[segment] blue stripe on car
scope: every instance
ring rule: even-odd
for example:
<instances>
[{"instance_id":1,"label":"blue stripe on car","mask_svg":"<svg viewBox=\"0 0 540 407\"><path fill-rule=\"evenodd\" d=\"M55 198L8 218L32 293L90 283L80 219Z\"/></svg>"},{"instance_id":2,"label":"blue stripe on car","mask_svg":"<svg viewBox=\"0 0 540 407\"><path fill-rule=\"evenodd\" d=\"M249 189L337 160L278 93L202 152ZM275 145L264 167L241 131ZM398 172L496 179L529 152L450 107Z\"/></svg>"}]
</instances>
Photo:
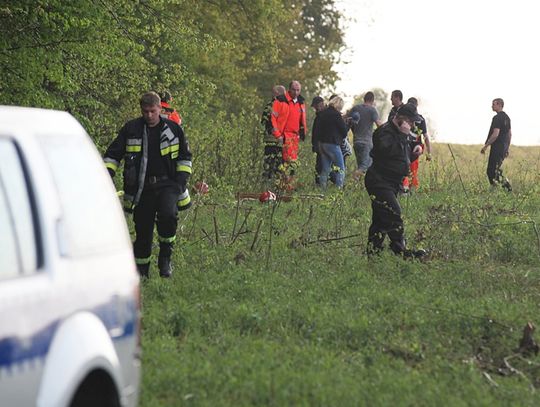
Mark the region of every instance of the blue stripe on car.
<instances>
[{"instance_id":1,"label":"blue stripe on car","mask_svg":"<svg viewBox=\"0 0 540 407\"><path fill-rule=\"evenodd\" d=\"M48 352L56 330L60 323L66 316L60 318L28 337L11 336L0 339L0 368L7 368L9 372L12 367L22 363L28 360L32 360L36 358L44 358ZM136 332L137 312L135 300L124 301L122 313L123 318L119 318L119 314L118 309L119 305L118 298L114 298L109 302L98 306L92 310L87 310L97 316L102 322L109 332L115 331L121 333L118 335L111 335L112 340L119 340L131 336Z\"/></svg>"}]
</instances>

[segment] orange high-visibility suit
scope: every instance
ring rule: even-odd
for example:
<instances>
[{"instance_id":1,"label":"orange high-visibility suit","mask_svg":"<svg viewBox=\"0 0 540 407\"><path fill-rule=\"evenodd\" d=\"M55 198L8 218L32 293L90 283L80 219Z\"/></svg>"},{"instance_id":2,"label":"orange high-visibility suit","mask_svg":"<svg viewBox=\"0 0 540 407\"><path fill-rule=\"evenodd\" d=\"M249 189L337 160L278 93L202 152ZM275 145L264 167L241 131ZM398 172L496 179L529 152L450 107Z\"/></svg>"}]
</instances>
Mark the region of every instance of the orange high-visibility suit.
<instances>
[{"instance_id":1,"label":"orange high-visibility suit","mask_svg":"<svg viewBox=\"0 0 540 407\"><path fill-rule=\"evenodd\" d=\"M161 103L162 111L162 117L167 118L171 120L180 125L182 124L182 119L178 112L173 108L166 102L162 101Z\"/></svg>"},{"instance_id":2,"label":"orange high-visibility suit","mask_svg":"<svg viewBox=\"0 0 540 407\"><path fill-rule=\"evenodd\" d=\"M291 98L288 92L283 95L281 95L276 98L272 106L272 114L271 118L272 124L272 134L283 143L283 158L284 162L293 162L297 160L298 156L299 139L304 140L307 131L305 101L302 96L298 96L296 102Z\"/></svg>"}]
</instances>

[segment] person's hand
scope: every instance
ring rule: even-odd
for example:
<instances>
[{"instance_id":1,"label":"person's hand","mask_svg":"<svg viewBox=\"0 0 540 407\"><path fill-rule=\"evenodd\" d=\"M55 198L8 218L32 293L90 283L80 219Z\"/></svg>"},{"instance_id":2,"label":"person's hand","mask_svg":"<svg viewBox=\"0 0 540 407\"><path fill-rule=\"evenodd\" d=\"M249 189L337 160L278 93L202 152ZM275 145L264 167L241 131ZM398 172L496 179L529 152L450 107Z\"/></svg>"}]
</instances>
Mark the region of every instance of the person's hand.
<instances>
[{"instance_id":1,"label":"person's hand","mask_svg":"<svg viewBox=\"0 0 540 407\"><path fill-rule=\"evenodd\" d=\"M427 153L426 157L426 161L431 161L432 159L432 157L430 153Z\"/></svg>"},{"instance_id":2,"label":"person's hand","mask_svg":"<svg viewBox=\"0 0 540 407\"><path fill-rule=\"evenodd\" d=\"M418 145L414 147L413 152L414 154L421 155L423 153L423 149L422 146Z\"/></svg>"},{"instance_id":3,"label":"person's hand","mask_svg":"<svg viewBox=\"0 0 540 407\"><path fill-rule=\"evenodd\" d=\"M487 150L487 145L484 145L480 152L481 154L485 154L486 148Z\"/></svg>"},{"instance_id":4,"label":"person's hand","mask_svg":"<svg viewBox=\"0 0 540 407\"><path fill-rule=\"evenodd\" d=\"M507 158L509 155L509 150L506 150L504 157Z\"/></svg>"}]
</instances>

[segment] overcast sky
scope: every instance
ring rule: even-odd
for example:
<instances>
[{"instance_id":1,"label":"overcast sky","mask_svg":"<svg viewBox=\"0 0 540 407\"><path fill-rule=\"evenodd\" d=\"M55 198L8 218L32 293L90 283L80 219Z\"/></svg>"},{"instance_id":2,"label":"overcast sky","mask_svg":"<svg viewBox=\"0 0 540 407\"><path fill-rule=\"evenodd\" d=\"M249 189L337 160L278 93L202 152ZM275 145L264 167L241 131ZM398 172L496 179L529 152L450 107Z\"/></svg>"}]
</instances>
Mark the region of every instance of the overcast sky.
<instances>
[{"instance_id":1,"label":"overcast sky","mask_svg":"<svg viewBox=\"0 0 540 407\"><path fill-rule=\"evenodd\" d=\"M405 100L413 95L420 100L419 110L431 123L436 141L470 144L481 144L485 141L493 113L491 109L492 98L502 97L505 102L505 109L512 121L513 145L540 145L540 114L536 99L540 96L540 66L537 43L540 38L540 24L536 21L540 14L540 4L533 0L459 0L447 1L425 0L336 0L345 16L353 20L347 23L345 40L349 48L342 56L351 63L337 66L342 78L336 89L350 102L354 96L376 87L381 88L389 93L394 89L402 89Z\"/></svg>"}]
</instances>

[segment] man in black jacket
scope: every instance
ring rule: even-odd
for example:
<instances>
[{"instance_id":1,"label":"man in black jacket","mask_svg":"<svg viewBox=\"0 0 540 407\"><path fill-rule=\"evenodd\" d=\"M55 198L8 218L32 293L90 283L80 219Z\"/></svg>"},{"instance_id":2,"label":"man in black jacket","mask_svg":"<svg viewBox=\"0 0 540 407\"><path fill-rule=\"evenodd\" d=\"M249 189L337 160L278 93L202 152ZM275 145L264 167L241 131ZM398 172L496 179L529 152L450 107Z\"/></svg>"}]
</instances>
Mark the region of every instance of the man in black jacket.
<instances>
[{"instance_id":1,"label":"man in black jacket","mask_svg":"<svg viewBox=\"0 0 540 407\"><path fill-rule=\"evenodd\" d=\"M373 135L373 147L370 154L374 161L365 176L365 185L372 201L372 222L369 229L367 254L373 254L382 250L385 236L389 236L391 249L394 253L408 257L421 257L426 254L423 250L413 251L406 248L403 223L401 216L401 208L397 196L404 177L408 175L410 162L422 154L422 146L411 135L411 130L418 118L416 107L410 104L404 104L396 110L396 115L388 122L379 127Z\"/></svg>"},{"instance_id":2,"label":"man in black jacket","mask_svg":"<svg viewBox=\"0 0 540 407\"><path fill-rule=\"evenodd\" d=\"M127 122L105 152L104 161L109 172L113 178L123 158L125 162L123 171L124 185L124 209L129 213L133 212L136 236L134 244L134 254L138 270L142 277L148 277L153 237L154 224L156 223L160 245L158 261L160 277L170 277L172 272L171 258L173 245L176 239L177 220L178 210L187 209L191 204L187 183L192 171L191 152L181 126L171 120L160 117L161 107L161 98L154 92L148 92L141 97L140 102L142 117Z\"/></svg>"}]
</instances>

